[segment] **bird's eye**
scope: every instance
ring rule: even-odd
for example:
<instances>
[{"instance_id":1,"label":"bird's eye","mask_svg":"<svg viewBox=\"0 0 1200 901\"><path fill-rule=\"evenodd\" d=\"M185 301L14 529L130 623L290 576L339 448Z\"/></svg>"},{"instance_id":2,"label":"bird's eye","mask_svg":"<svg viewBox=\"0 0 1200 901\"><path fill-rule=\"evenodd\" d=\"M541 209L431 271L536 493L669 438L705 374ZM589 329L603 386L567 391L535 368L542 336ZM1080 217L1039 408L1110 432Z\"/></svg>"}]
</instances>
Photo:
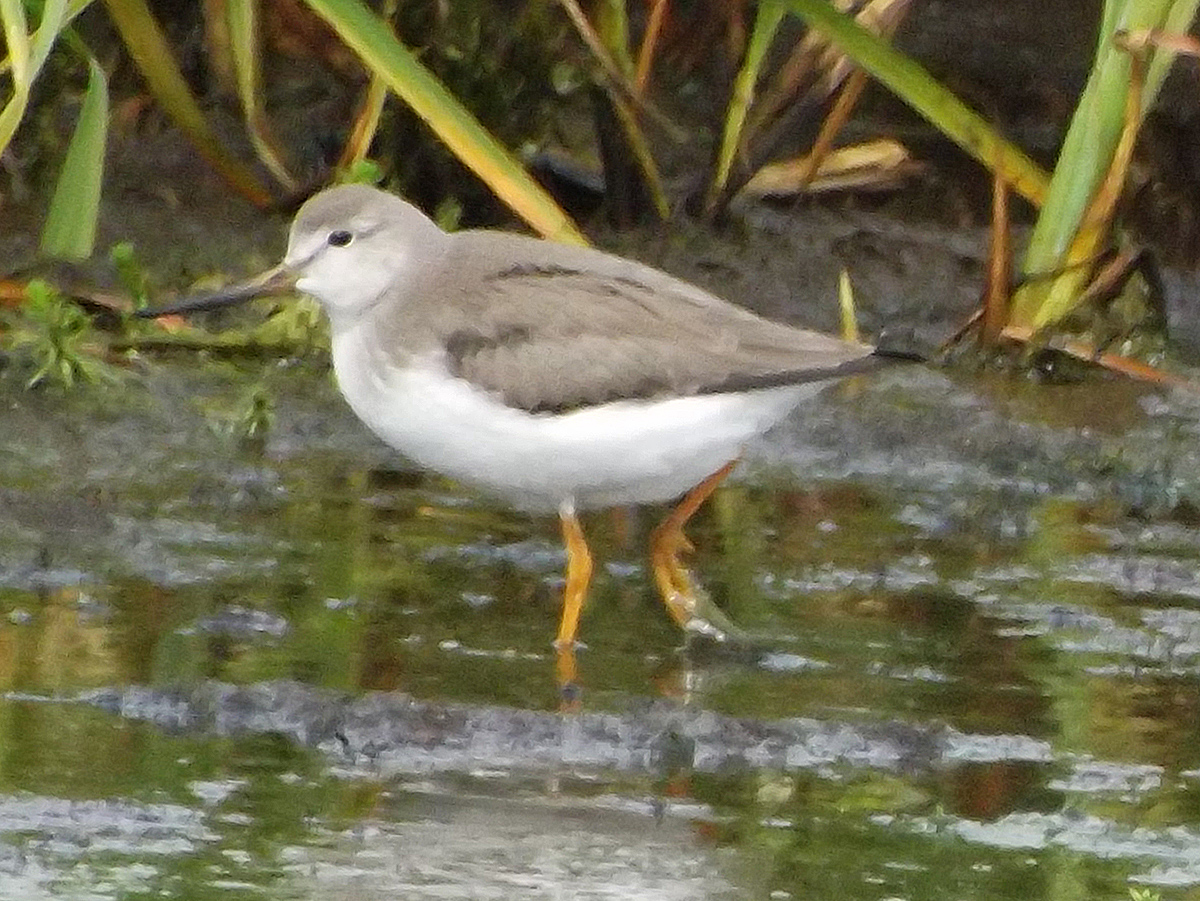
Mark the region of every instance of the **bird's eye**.
<instances>
[{"instance_id":1,"label":"bird's eye","mask_svg":"<svg viewBox=\"0 0 1200 901\"><path fill-rule=\"evenodd\" d=\"M335 230L328 235L327 242L330 245L336 247L344 247L350 244L353 240L353 236L351 232L346 230Z\"/></svg>"}]
</instances>

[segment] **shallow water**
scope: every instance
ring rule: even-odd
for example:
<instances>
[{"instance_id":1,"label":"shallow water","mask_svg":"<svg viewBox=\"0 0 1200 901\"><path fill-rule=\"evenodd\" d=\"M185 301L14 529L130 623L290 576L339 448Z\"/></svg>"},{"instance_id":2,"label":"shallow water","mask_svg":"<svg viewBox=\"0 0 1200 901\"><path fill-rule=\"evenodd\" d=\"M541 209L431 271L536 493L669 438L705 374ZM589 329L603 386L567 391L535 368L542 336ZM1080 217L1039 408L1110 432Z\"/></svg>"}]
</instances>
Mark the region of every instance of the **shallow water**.
<instances>
[{"instance_id":1,"label":"shallow water","mask_svg":"<svg viewBox=\"0 0 1200 901\"><path fill-rule=\"evenodd\" d=\"M913 366L834 387L771 434L692 525L696 571L719 604L767 649L762 655L685 654L645 575L642 547L657 511L591 515L585 523L600 567L582 629L580 711L561 715L551 652L563 561L555 522L515 515L460 487L409 468L362 431L317 366L157 365L102 396L29 394L5 384L0 476L0 898L711 898L1122 898L1141 885L1178 899L1200 894L1200 743L1196 742L1200 656L1200 404L1117 381L1061 386L952 378ZM262 447L240 446L228 427L258 385L274 397L274 425Z\"/></svg>"}]
</instances>

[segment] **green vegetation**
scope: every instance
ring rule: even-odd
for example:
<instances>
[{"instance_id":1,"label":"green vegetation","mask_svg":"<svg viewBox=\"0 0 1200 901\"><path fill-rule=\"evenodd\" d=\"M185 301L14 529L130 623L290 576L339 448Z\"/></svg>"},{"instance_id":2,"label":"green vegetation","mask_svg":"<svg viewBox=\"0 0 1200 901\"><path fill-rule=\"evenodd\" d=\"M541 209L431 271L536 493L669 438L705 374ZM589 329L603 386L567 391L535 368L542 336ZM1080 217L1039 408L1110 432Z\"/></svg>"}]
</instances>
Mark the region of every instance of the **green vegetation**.
<instances>
[{"instance_id":1,"label":"green vegetation","mask_svg":"<svg viewBox=\"0 0 1200 901\"><path fill-rule=\"evenodd\" d=\"M96 348L88 345L95 340L88 316L74 303L65 298L55 289L43 281L35 280L28 283L22 316L17 319L8 336L13 350L30 361L33 371L26 381L27 387L48 386L63 389L70 388L79 383L112 382L116 377L116 370L102 360Z\"/></svg>"},{"instance_id":2,"label":"green vegetation","mask_svg":"<svg viewBox=\"0 0 1200 901\"><path fill-rule=\"evenodd\" d=\"M828 0L766 0L747 10L748 28L728 30L726 39L742 41L719 119L708 124L716 139L709 172L683 198L668 195L658 154L694 137L651 99L670 90L657 59L664 53L661 28L671 0L656 2L639 18L623 0L607 0L586 11L574 0L529 0L499 19L484 1L449 5L388 3L377 13L360 0L306 0L306 6L351 54L368 76L333 177L357 180L405 177L367 155L389 120L383 101L389 92L502 201L549 239L583 242L575 224L528 173L513 150L578 100L578 86L594 81L593 99L612 122L612 133L599 149L611 186L628 191L632 205L662 219L681 204L709 218L719 216L765 165L778 161L778 125L801 103L814 97L834 108L809 154L787 177L789 189L800 190L814 176L861 90L865 73L880 82L1042 212L1020 267L1021 281L1001 324L1026 337L1060 325L1086 298L1108 250L1119 244L1116 204L1141 120L1179 46L1171 37L1186 32L1200 0L1106 0L1091 73L1052 175L1045 171L913 61L890 47L889 36L908 11L909 0L865 0L850 15ZM206 51L241 105L247 136L261 166L253 168L226 149L189 86L179 59L145 0L102 0L104 9L152 97L232 188L263 208L308 187L297 174L273 132L265 97L261 4L240 0L208 6ZM87 72L73 132L44 225L40 251L49 259L82 260L92 255L111 107L107 74L74 24L89 0L0 0L11 95L0 109L0 152L6 148L38 103L59 103L71 94L53 91L39 101L34 85L60 57L60 69ZM87 344L74 333L38 360L39 380L72 369L69 347ZM31 302L27 313L44 331L46 309ZM790 16L802 19L811 29L798 38L788 28ZM420 47L414 49L397 37L394 25ZM454 197L442 211L454 222ZM546 109L558 95L563 107ZM487 127L473 110L486 111Z\"/></svg>"}]
</instances>

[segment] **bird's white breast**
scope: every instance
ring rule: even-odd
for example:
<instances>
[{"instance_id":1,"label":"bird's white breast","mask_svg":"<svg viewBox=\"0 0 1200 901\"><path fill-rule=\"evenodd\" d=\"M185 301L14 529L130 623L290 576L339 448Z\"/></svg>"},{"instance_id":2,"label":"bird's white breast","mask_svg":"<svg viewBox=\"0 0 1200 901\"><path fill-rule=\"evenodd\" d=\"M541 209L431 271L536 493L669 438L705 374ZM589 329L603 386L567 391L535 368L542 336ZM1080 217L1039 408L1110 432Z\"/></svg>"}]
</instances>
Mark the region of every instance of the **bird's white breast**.
<instances>
[{"instance_id":1,"label":"bird's white breast","mask_svg":"<svg viewBox=\"0 0 1200 901\"><path fill-rule=\"evenodd\" d=\"M509 407L466 381L450 375L437 357L416 358L403 368L361 339L361 327L334 331L334 365L339 387L357 416L385 442L420 465L497 494L523 509L552 510L569 501L581 508L663 501L680 495L740 454L746 443L787 413L797 402L824 386L812 384L734 394L713 394L665 399L620 401L561 414L529 413Z\"/></svg>"}]
</instances>

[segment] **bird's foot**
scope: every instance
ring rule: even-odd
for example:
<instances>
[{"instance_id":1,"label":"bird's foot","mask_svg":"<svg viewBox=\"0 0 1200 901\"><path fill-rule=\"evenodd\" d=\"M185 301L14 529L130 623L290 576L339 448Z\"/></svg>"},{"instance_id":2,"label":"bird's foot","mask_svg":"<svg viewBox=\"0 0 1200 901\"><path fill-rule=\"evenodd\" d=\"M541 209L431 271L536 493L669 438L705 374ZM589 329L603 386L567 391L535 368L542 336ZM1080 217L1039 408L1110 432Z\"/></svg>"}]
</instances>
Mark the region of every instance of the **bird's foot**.
<instances>
[{"instance_id":1,"label":"bird's foot","mask_svg":"<svg viewBox=\"0 0 1200 901\"><path fill-rule=\"evenodd\" d=\"M578 679L578 670L575 651L577 643L573 641L567 642L558 641L554 643L556 652L555 669L555 676L560 698L559 706L560 712L573 712L579 709L581 690Z\"/></svg>"}]
</instances>

